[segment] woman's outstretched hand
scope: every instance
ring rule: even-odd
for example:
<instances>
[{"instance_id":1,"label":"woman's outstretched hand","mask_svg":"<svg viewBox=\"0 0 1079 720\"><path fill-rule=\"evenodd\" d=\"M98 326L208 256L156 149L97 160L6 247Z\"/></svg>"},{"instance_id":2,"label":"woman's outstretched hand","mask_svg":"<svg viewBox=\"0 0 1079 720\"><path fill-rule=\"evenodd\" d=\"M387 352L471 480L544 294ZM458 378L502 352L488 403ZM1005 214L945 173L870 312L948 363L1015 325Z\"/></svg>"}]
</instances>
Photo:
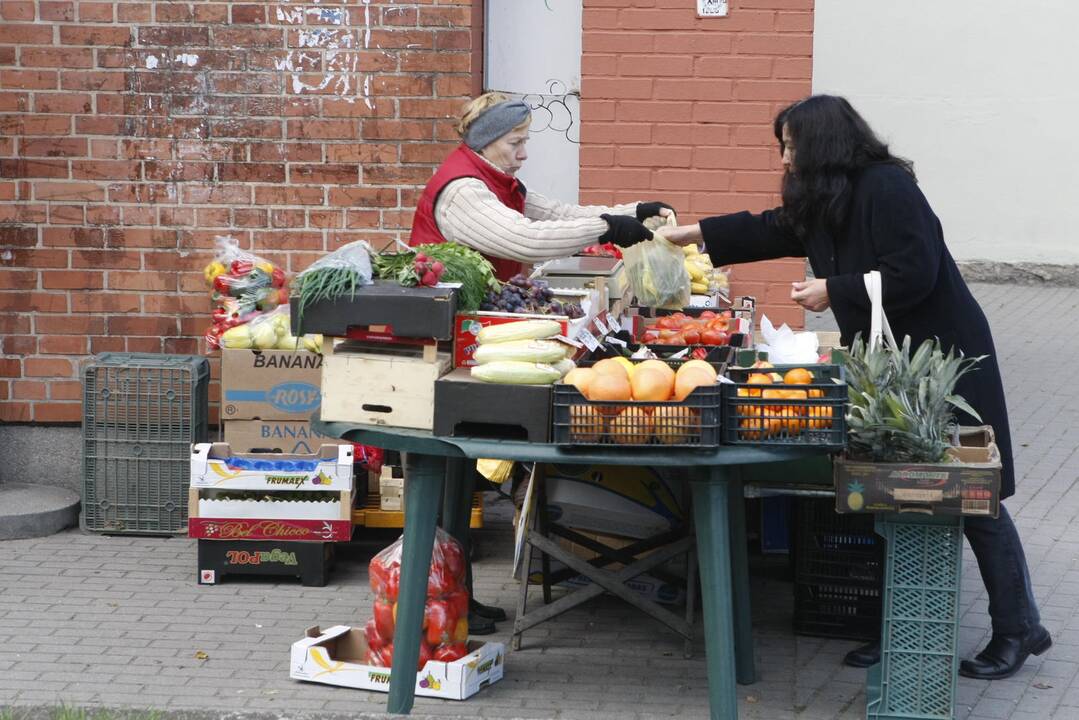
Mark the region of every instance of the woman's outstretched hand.
<instances>
[{"instance_id":1,"label":"woman's outstretched hand","mask_svg":"<svg viewBox=\"0 0 1079 720\"><path fill-rule=\"evenodd\" d=\"M791 299L807 310L814 312L820 312L830 307L826 279L812 279L814 280L801 281L792 283Z\"/></svg>"}]
</instances>

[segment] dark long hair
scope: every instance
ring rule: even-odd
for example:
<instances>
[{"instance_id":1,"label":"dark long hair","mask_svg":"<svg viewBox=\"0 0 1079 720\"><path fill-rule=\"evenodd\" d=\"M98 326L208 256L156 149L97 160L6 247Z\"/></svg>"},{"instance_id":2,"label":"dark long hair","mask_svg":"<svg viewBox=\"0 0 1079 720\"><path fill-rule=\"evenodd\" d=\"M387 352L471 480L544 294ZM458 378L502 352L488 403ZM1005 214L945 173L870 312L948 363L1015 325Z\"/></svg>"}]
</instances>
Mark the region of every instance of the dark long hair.
<instances>
[{"instance_id":1,"label":"dark long hair","mask_svg":"<svg viewBox=\"0 0 1079 720\"><path fill-rule=\"evenodd\" d=\"M914 177L913 165L910 161L894 156L847 100L841 97L826 95L813 95L783 109L775 118L774 131L783 153L783 127L787 126L794 148L793 170L785 173L783 179L781 220L801 238L814 229L822 229L837 235L845 220L851 199L853 178L859 171L872 164L890 164L898 166Z\"/></svg>"}]
</instances>

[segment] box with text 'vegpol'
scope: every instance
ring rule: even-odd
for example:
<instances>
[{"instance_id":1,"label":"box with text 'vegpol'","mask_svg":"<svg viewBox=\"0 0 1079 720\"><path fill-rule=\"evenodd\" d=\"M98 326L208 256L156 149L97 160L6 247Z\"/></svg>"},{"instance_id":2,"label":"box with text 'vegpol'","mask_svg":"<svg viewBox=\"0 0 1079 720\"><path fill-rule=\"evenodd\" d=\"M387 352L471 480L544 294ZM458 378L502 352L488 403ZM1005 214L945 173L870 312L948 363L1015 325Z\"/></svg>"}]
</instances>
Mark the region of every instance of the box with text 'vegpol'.
<instances>
[{"instance_id":1,"label":"box with text 'vegpol'","mask_svg":"<svg viewBox=\"0 0 1079 720\"><path fill-rule=\"evenodd\" d=\"M341 625L322 631L316 626L307 630L305 638L292 644L290 660L290 677L294 679L373 691L388 692L392 669L364 664L367 645L363 630ZM478 692L482 687L500 680L503 675L505 648L502 643L483 643L469 642L469 654L450 663L431 660L416 674L415 695L448 699L463 700Z\"/></svg>"},{"instance_id":2,"label":"box with text 'vegpol'","mask_svg":"<svg viewBox=\"0 0 1079 720\"><path fill-rule=\"evenodd\" d=\"M224 348L222 352L221 387L221 419L226 420L309 420L321 403L321 384L323 356L315 352L284 350L263 350Z\"/></svg>"}]
</instances>

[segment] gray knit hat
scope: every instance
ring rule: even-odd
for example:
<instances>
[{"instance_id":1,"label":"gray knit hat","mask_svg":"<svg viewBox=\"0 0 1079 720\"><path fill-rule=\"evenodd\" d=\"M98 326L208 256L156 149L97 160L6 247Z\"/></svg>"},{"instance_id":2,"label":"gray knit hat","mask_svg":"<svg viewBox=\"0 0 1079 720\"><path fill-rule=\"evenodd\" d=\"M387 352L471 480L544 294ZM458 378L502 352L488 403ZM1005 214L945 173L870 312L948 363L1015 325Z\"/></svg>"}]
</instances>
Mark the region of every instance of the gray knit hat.
<instances>
[{"instance_id":1,"label":"gray knit hat","mask_svg":"<svg viewBox=\"0 0 1079 720\"><path fill-rule=\"evenodd\" d=\"M531 113L529 106L521 100L507 100L492 106L479 115L469 126L463 138L465 144L474 151L479 152L488 145L512 130L530 117Z\"/></svg>"}]
</instances>

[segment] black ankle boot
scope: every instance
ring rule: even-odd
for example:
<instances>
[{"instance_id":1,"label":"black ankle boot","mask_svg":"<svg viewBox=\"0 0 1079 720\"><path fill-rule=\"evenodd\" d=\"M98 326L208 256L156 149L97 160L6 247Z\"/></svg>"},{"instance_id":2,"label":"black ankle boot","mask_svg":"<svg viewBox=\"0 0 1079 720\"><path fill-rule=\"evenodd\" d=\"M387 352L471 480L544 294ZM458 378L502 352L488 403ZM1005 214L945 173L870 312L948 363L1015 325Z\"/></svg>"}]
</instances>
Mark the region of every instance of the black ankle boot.
<instances>
[{"instance_id":1,"label":"black ankle boot","mask_svg":"<svg viewBox=\"0 0 1079 720\"><path fill-rule=\"evenodd\" d=\"M499 607L485 605L475 600L470 598L469 609L470 614L474 614L480 617L489 619L495 622L501 622L506 620L507 616L504 610Z\"/></svg>"},{"instance_id":2,"label":"black ankle boot","mask_svg":"<svg viewBox=\"0 0 1079 720\"><path fill-rule=\"evenodd\" d=\"M858 668L867 668L880 662L881 647L879 639L858 647L847 653L843 661L845 665Z\"/></svg>"},{"instance_id":3,"label":"black ankle boot","mask_svg":"<svg viewBox=\"0 0 1079 720\"><path fill-rule=\"evenodd\" d=\"M973 660L965 660L960 663L959 674L969 678L990 680L1008 678L1018 672L1031 654L1040 655L1051 647L1052 641L1050 634L1043 626L1039 625L1026 632L1012 635L994 634L985 648Z\"/></svg>"}]
</instances>

